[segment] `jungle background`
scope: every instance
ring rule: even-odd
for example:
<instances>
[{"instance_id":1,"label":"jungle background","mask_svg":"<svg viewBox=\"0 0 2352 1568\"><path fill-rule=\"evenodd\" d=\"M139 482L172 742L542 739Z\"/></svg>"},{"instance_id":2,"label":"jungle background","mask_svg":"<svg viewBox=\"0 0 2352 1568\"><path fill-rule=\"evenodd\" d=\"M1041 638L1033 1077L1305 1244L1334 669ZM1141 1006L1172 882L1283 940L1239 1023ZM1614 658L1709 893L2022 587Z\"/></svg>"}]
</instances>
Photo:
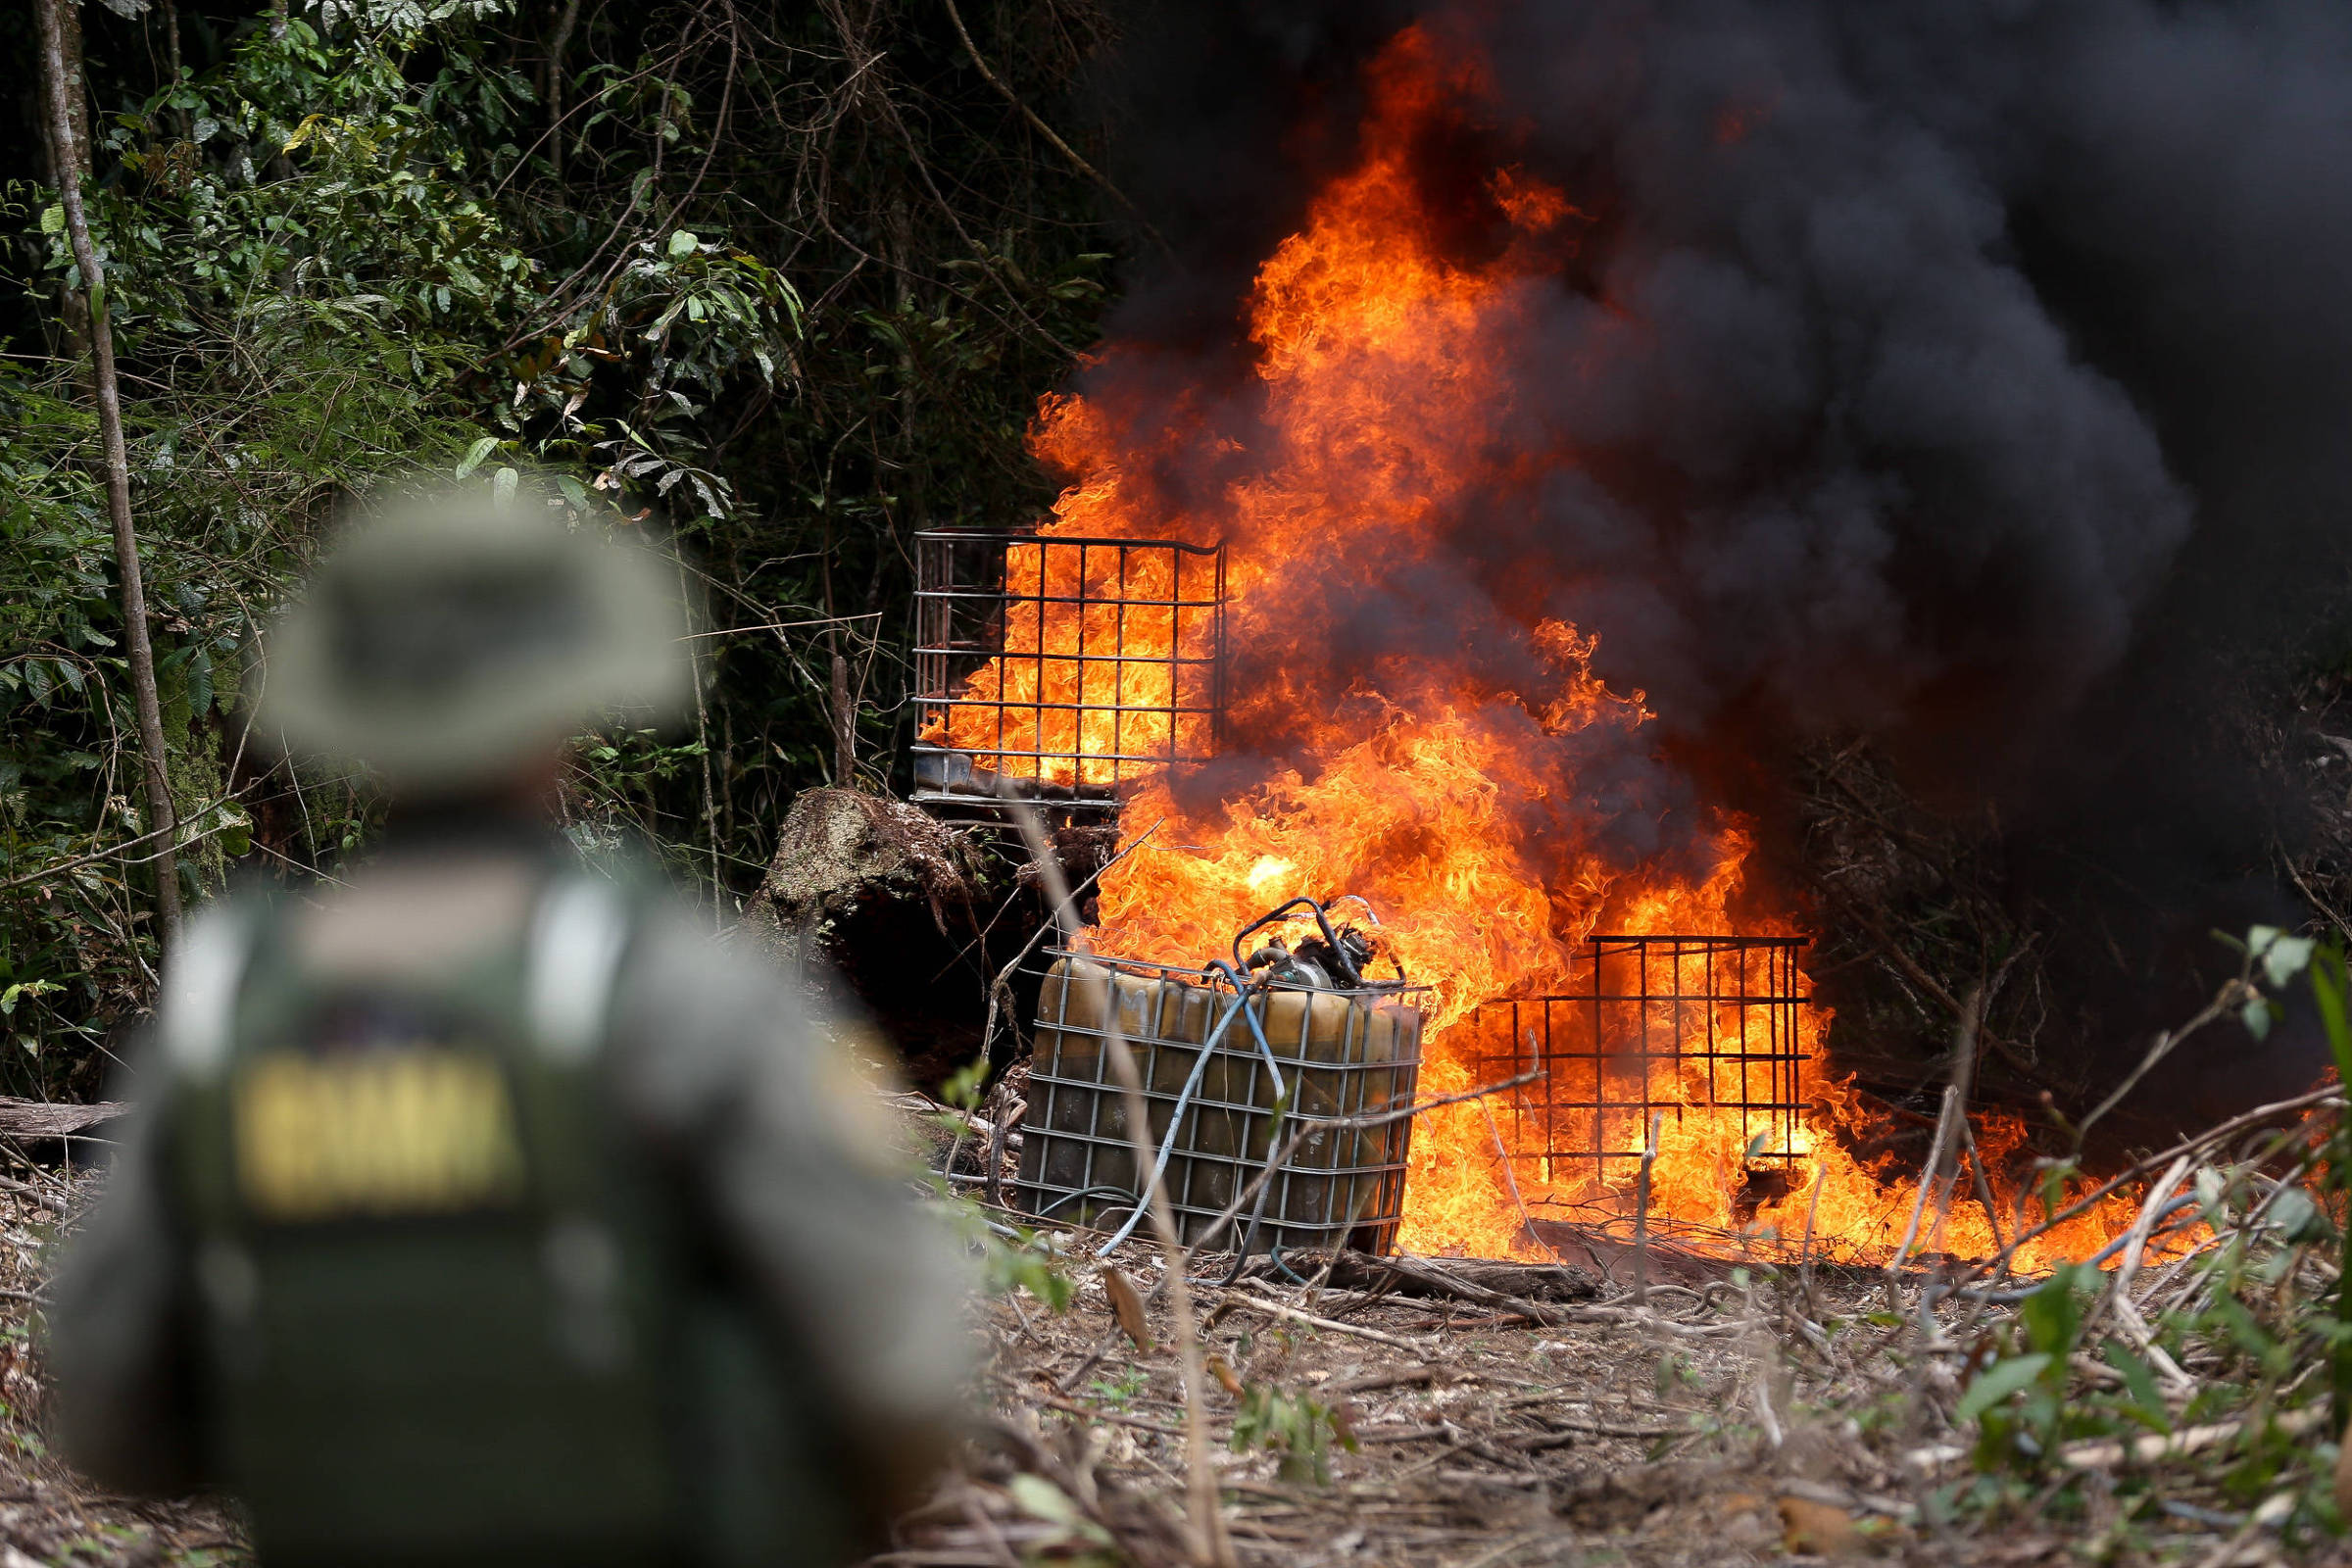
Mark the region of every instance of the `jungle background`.
<instances>
[{"instance_id":1,"label":"jungle background","mask_svg":"<svg viewBox=\"0 0 2352 1568\"><path fill-rule=\"evenodd\" d=\"M575 837L650 843L726 909L759 880L786 804L807 785L888 778L901 763L910 534L926 526L1018 523L1052 496L1021 445L1035 403L1092 339L1125 241L1089 150L1106 133L1080 77L1106 25L1095 0L618 4L604 0L114 0L61 9L81 30L89 220L106 275L181 851L176 875L189 902L234 875L297 876L324 869L365 840L371 805L362 782L294 771L248 747L238 716L270 610L341 511L394 474L549 474L576 507L678 547L688 594L706 608L704 698L684 734L610 733L590 744L566 799ZM46 129L33 10L10 6L0 25L0 1093L92 1098L157 972L154 893L82 309Z\"/></svg>"},{"instance_id":2,"label":"jungle background","mask_svg":"<svg viewBox=\"0 0 2352 1568\"><path fill-rule=\"evenodd\" d=\"M239 716L267 653L259 630L339 514L397 474L547 475L574 507L671 546L702 615L703 697L683 733L596 736L565 792L570 830L590 847L631 838L665 858L721 920L760 887L791 801L814 784L905 792L912 534L929 526L1015 527L1041 514L1056 483L1023 446L1032 416L1106 329L1162 340L1229 336L1251 270L1343 152L1291 125L1345 122L1358 66L1403 10L1010 0L80 0L61 5L83 79L75 140L117 356L185 903L237 877L307 877L365 845L372 807L363 782L289 768L250 746ZM2080 725L2100 764L2034 816L1921 795L1871 738L1810 730L1732 748L1771 868L1818 932L1809 972L1838 1016L1831 1053L1919 1142L1973 992L1988 1048L1978 1090L2026 1109L2093 1102L2158 1030L2192 1012L2236 960L2209 933L2263 922L2352 934L2352 812L2343 808L2348 643L2328 507L2235 496L2226 464L2197 557L2115 681L2122 712ZM159 840L149 816L105 493L86 305L59 195L32 6L0 17L0 1093L93 1099L155 985ZM2156 1096L2186 1129L2237 1108L2243 1050ZM2331 425L2278 463L2228 436L2230 462L2325 489ZM2029 273L2063 306L2076 256L2024 249ZM2236 518L2303 516L2246 567ZM2167 392L2086 327L2085 349L2162 408ZM2324 1057L2309 1026L2273 1072L2299 1085ZM2323 423L2328 389L2290 401Z\"/></svg>"}]
</instances>

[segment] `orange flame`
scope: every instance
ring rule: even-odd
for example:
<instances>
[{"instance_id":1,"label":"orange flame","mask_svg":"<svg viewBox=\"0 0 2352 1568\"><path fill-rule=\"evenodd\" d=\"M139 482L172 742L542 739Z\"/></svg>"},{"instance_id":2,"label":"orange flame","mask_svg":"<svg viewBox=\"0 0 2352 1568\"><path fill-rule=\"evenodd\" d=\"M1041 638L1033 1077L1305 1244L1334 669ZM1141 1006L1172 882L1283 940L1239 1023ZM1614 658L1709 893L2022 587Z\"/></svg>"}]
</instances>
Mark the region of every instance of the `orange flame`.
<instances>
[{"instance_id":1,"label":"orange flame","mask_svg":"<svg viewBox=\"0 0 2352 1568\"><path fill-rule=\"evenodd\" d=\"M1582 215L1566 195L1511 165L1494 169L1480 187L1479 245L1441 233L1415 162L1427 139L1484 98L1483 72L1411 27L1375 63L1357 165L1319 192L1304 223L1262 264L1250 303L1258 431L1239 454L1187 405L1143 435L1095 398L1048 398L1032 435L1039 458L1075 476L1045 535L1231 541L1229 637L1252 672L1228 709L1237 735L1276 737L1291 761L1212 804L1156 775L1128 794L1125 821L1162 830L1102 879L1100 951L1159 961L1220 956L1237 927L1292 894L1362 894L1381 913L1381 951L1433 992L1422 1097L1455 1095L1477 1086L1468 1019L1480 1003L1563 988L1576 951L1594 930L1789 934L1789 921L1755 917L1744 876L1750 832L1730 813L1702 814L1691 851L1638 861L1602 842L1608 779L1585 776L1572 760L1650 755L1644 694L1613 690L1592 671L1596 638L1552 618L1500 615L1476 635L1520 651L1528 690L1495 690L1438 660L1373 652L1349 661L1345 691L1317 690L1318 650L1340 633L1335 606L1370 600L1442 564L1446 520L1577 462L1575 453L1522 451L1506 438L1511 388L1492 370L1573 247ZM1838 1133L1867 1120L1858 1100L1818 1065L1825 1013L1807 1008L1797 1046L1813 1065L1786 1195L1735 1213L1748 1148L1703 1067L1685 1069L1682 1113L1665 1119L1651 1176L1651 1214L1661 1222L1792 1242L1809 1225L1816 1254L1855 1260L1888 1256L1908 1221L1917 1184L1857 1160ZM1522 1209L1594 1199L1523 1158L1514 1195L1499 1121L1475 1100L1430 1110L1416 1124L1401 1244L1412 1250L1541 1256ZM1981 1257L2013 1228L2016 1188L2003 1172L2028 1131L2021 1122L1979 1120L1980 1168L1997 1185L1998 1223L1960 1179L1936 1248ZM2028 1267L2095 1250L2119 1225L2093 1214L2052 1233L2019 1258ZM937 736L973 750L1059 750L974 711ZM1230 476L1209 497L1169 498L1152 470L1192 453ZM1078 631L1048 616L1007 626L1008 655L1069 647ZM1018 657L981 675L982 690L1034 696ZM1082 710L1114 694L1070 666L1059 696Z\"/></svg>"}]
</instances>

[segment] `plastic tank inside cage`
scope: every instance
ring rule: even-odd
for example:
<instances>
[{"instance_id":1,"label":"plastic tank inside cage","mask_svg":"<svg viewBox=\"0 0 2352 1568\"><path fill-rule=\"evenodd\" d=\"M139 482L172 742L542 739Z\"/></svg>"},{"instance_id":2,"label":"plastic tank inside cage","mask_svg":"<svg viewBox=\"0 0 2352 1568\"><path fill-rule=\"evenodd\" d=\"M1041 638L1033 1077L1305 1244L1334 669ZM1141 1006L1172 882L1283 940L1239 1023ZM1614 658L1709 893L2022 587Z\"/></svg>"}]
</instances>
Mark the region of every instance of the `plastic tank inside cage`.
<instances>
[{"instance_id":1,"label":"plastic tank inside cage","mask_svg":"<svg viewBox=\"0 0 2352 1568\"><path fill-rule=\"evenodd\" d=\"M1423 1016L1419 990L1399 985L1331 988L1236 981L1233 974L1062 954L1054 956L1041 990L1017 1185L1029 1210L1095 1226L1132 1214L1140 1186L1126 1100L1109 1065L1108 1041L1114 1030L1126 1040L1141 1076L1151 1148L1167 1152L1163 1182L1182 1241L1198 1244L1275 1158L1281 1164L1213 1240L1219 1250L1348 1247L1376 1253L1392 1249L1402 1209L1410 1116L1419 1072Z\"/></svg>"}]
</instances>

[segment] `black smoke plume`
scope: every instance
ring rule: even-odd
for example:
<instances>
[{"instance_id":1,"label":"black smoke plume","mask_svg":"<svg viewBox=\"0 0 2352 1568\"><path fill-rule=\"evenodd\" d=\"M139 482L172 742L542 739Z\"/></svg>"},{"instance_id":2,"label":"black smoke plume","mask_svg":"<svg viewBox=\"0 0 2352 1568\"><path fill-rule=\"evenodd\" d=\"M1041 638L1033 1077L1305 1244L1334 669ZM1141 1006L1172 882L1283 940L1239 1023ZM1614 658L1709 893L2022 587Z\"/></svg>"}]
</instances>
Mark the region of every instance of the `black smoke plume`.
<instances>
[{"instance_id":1,"label":"black smoke plume","mask_svg":"<svg viewBox=\"0 0 2352 1568\"><path fill-rule=\"evenodd\" d=\"M2312 823L2247 738L2324 647L2342 607L2352 437L2352 11L2317 0L1641 3L1483 0L1414 6L1333 3L1147 8L1101 84L1124 128L1119 176L1172 243L1144 257L1108 335L1128 352L1084 388L1151 418L1152 389L1238 387L1245 359L1237 316L1252 270L1349 154L1364 62L1408 22L1485 65L1490 85L1429 161L1432 213L1459 211L1463 169L1514 163L1567 191L1586 217L1509 365L1511 423L1496 439L1581 454L1574 469L1457 517L1458 592L1599 633L1598 673L1650 696L1671 763L1759 818L1789 881L1799 860L1786 785L1805 749L1831 736L1866 739L1931 810L2001 821L2002 886L2059 1004L2031 1050L2120 1072L2158 1026L2191 1011L2229 961L2209 930L2305 919L2278 868L2306 846ZM2310 1041L2256 1045L2232 1024L2191 1047L2149 1114L2189 1119L2310 1076ZM1539 605L1527 604L1527 562L1546 562Z\"/></svg>"}]
</instances>

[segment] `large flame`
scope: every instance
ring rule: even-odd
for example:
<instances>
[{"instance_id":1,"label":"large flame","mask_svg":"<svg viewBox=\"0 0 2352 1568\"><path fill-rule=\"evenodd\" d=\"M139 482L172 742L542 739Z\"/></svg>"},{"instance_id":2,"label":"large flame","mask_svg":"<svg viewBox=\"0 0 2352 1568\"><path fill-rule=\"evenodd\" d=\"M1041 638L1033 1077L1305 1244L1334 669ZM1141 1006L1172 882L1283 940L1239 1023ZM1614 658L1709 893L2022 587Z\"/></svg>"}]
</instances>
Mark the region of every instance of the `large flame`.
<instances>
[{"instance_id":1,"label":"large flame","mask_svg":"<svg viewBox=\"0 0 2352 1568\"><path fill-rule=\"evenodd\" d=\"M1566 988L1574 956L1593 931L1787 933L1790 922L1757 914L1743 877L1751 837L1734 815L1646 797L1616 763L1655 753L1643 693L1613 690L1592 672L1594 636L1542 614L1495 611L1455 661L1402 638L1395 652L1360 645L1362 606L1385 606L1404 628L1416 612L1410 586L1443 571L1468 509L1495 507L1579 461L1572 451L1529 451L1511 439L1511 386L1494 368L1575 249L1585 219L1569 196L1509 166L1474 175L1479 244L1460 244L1456 215L1433 214L1424 158L1432 133L1486 97L1482 70L1410 28L1374 65L1358 162L1317 195L1302 226L1262 264L1249 305L1255 403L1246 451L1180 397L1138 421L1092 398L1049 398L1032 436L1039 457L1073 476L1047 535L1230 541L1230 638L1245 675L1230 696L1231 730L1278 760L1209 805L1163 776L1130 792L1124 820L1155 836L1102 878L1099 949L1119 956L1194 963L1222 953L1237 927L1291 894L1359 893L1380 911L1382 950L1433 994L1423 1097L1475 1088L1471 1015L1483 1002ZM1684 1075L1685 1109L1664 1121L1652 1174L1652 1213L1660 1222L1791 1242L1809 1227L1816 1252L1857 1260L1890 1254L1912 1212L1916 1182L1858 1161L1838 1133L1860 1117L1858 1102L1814 1061L1786 1192L1738 1209L1747 1141L1699 1068ZM1472 1100L1427 1111L1416 1126L1401 1244L1416 1250L1540 1256L1524 1215L1592 1195L1519 1160L1515 1193L1500 1150L1505 1120ZM1977 1132L2000 1223L1960 1181L1936 1247L1965 1255L1989 1255L2015 1221L2008 1159L2026 1136L2022 1123L1980 1118ZM2093 1250L2116 1222L2094 1214L2058 1229L2020 1256L2026 1266ZM975 710L927 737L981 751L1037 747ZM1009 654L1056 648L1076 633L1048 616L1006 626ZM1654 854L1630 853L1626 822L1673 816ZM1027 679L1010 658L977 679L990 695ZM1797 1046L1811 1061L1828 1019L1808 1009ZM1114 693L1069 686L1061 700L1107 710ZM1161 479L1171 467L1217 478L1174 487ZM1508 664L1525 675L1506 690L1490 673Z\"/></svg>"}]
</instances>

